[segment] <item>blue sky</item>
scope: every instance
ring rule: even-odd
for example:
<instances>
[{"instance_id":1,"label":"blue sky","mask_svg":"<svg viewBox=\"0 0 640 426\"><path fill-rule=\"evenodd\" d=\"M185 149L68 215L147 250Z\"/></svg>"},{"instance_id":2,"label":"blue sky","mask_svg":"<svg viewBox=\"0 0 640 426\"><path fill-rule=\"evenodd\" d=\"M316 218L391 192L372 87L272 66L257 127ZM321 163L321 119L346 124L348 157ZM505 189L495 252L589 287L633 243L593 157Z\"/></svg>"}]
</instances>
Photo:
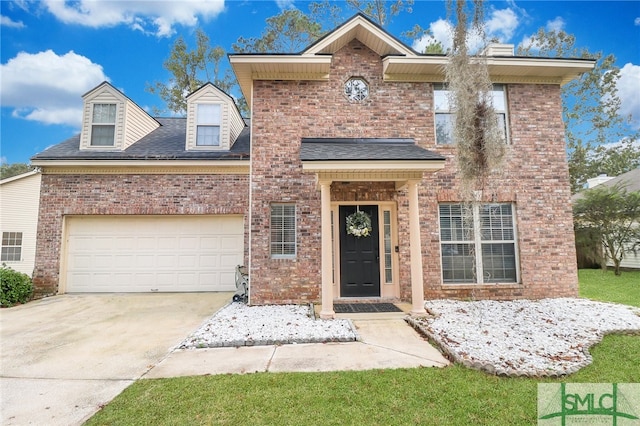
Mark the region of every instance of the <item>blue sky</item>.
<instances>
[{"instance_id":1,"label":"blue sky","mask_svg":"<svg viewBox=\"0 0 640 426\"><path fill-rule=\"evenodd\" d=\"M0 50L0 102L1 106L0 159L5 163L27 162L31 156L76 134L80 124L81 96L103 81L108 80L144 109L164 108L160 98L145 91L147 84L157 81L167 82L170 76L162 66L176 37L182 36L191 48L194 44L194 31L200 27L208 34L213 45L219 45L229 51L238 37L258 37L264 28L266 18L276 15L284 8L294 7L308 13L308 2L286 0L270 1L197 0L185 1L112 0L108 1L17 0L13 1L0 0L1 45ZM635 129L640 127L640 1L510 1L487 1L487 32L501 41L521 45L540 27L562 29L576 36L578 46L615 55L623 74L618 88L623 104L623 112L632 115ZM446 2L416 0L411 13L401 13L385 28L397 37L417 24L431 29L435 37L447 45ZM354 14L341 2L336 2L343 6L345 19ZM402 40L419 49L421 40Z\"/></svg>"}]
</instances>

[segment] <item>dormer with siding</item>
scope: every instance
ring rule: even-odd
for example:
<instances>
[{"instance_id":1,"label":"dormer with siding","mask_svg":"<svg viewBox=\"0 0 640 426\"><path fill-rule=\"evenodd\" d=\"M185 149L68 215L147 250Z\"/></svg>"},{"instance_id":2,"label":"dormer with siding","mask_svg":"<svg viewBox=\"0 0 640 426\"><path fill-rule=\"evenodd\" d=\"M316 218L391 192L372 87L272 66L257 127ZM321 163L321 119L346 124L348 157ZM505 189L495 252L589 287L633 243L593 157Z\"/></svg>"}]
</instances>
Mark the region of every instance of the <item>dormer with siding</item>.
<instances>
[{"instance_id":1,"label":"dormer with siding","mask_svg":"<svg viewBox=\"0 0 640 426\"><path fill-rule=\"evenodd\" d=\"M187 116L186 151L192 151L203 150L207 151L220 150L229 150L245 126L244 122L232 98L221 90L211 83L206 83L187 97Z\"/></svg>"},{"instance_id":2,"label":"dormer with siding","mask_svg":"<svg viewBox=\"0 0 640 426\"><path fill-rule=\"evenodd\" d=\"M80 150L120 151L124 150L160 126L158 122L122 93L107 82L104 82L83 96L84 104L80 146Z\"/></svg>"}]
</instances>

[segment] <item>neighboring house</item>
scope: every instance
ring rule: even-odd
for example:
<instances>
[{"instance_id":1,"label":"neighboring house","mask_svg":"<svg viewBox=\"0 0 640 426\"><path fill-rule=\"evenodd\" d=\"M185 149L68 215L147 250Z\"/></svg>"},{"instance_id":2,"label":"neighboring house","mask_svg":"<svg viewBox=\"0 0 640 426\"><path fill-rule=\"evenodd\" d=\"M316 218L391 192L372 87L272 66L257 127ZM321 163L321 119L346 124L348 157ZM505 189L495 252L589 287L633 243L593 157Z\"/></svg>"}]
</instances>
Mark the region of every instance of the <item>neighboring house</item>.
<instances>
[{"instance_id":1,"label":"neighboring house","mask_svg":"<svg viewBox=\"0 0 640 426\"><path fill-rule=\"evenodd\" d=\"M615 177L611 177L606 175L601 175L595 178L588 179L588 188L573 195L572 199L574 202L582 197L585 191L595 187L613 187L619 185L628 192L640 192L640 168L637 168ZM620 264L621 268L640 269L640 251L627 250ZM582 256L578 248L578 262L586 266L589 266L589 261ZM607 260L607 266L613 266L613 261Z\"/></svg>"},{"instance_id":2,"label":"neighboring house","mask_svg":"<svg viewBox=\"0 0 640 426\"><path fill-rule=\"evenodd\" d=\"M0 180L0 229L2 241L0 257L0 262L15 270L26 274L31 277L34 270L36 245L36 237L40 194L41 176L40 171L34 170L15 176Z\"/></svg>"},{"instance_id":3,"label":"neighboring house","mask_svg":"<svg viewBox=\"0 0 640 426\"><path fill-rule=\"evenodd\" d=\"M490 45L487 61L494 83L494 103L509 146L504 171L493 179L467 217L463 214L455 163L455 146L451 133L453 115L442 79L447 56L418 54L360 14L298 54L231 54L230 61L253 115L245 128L231 98L209 83L187 97L187 118L153 119L107 82L86 94L82 134L36 155L32 162L44 170L35 284L40 294L86 291L213 291L234 289L233 267L246 262L250 277L251 304L322 302L322 317L332 317L334 300L411 300L414 314L424 312L424 299L451 297L508 299L577 296L577 275L560 91L560 86L594 67L591 60L514 57L512 45ZM365 212L371 220L371 235L359 238L348 234L345 221L357 211Z\"/></svg>"}]
</instances>

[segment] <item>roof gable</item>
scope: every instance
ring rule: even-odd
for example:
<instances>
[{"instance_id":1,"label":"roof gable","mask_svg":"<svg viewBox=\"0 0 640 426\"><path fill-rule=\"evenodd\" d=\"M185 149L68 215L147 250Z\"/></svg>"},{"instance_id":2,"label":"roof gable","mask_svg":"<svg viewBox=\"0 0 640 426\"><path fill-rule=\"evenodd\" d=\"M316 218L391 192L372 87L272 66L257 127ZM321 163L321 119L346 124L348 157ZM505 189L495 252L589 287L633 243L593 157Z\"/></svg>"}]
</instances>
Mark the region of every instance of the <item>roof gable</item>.
<instances>
[{"instance_id":1,"label":"roof gable","mask_svg":"<svg viewBox=\"0 0 640 426\"><path fill-rule=\"evenodd\" d=\"M233 98L228 94L219 88L211 82L207 82L186 96L187 102L194 101L206 94L215 93L219 97L233 102Z\"/></svg>"},{"instance_id":2,"label":"roof gable","mask_svg":"<svg viewBox=\"0 0 640 426\"><path fill-rule=\"evenodd\" d=\"M382 57L390 55L411 56L417 56L416 52L414 51L385 30L361 14L357 14L349 20L307 48L301 55L333 54L339 50L354 39L357 39L373 51Z\"/></svg>"},{"instance_id":3,"label":"roof gable","mask_svg":"<svg viewBox=\"0 0 640 426\"><path fill-rule=\"evenodd\" d=\"M81 96L85 102L90 101L103 94L107 93L121 102L131 101L125 94L106 81L105 81L100 84L83 95Z\"/></svg>"}]
</instances>

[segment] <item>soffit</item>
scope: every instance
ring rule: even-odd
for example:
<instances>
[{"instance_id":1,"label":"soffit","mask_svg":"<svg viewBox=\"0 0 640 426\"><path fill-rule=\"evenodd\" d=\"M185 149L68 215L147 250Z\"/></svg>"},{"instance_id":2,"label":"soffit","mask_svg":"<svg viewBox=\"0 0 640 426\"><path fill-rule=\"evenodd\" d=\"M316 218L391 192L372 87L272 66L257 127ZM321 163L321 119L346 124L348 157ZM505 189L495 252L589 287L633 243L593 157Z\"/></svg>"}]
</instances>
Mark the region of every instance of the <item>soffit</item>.
<instances>
[{"instance_id":1,"label":"soffit","mask_svg":"<svg viewBox=\"0 0 640 426\"><path fill-rule=\"evenodd\" d=\"M542 83L565 84L593 68L594 62L590 60L522 57L487 57L486 61L492 81L508 83ZM383 59L383 72L385 81L444 81L444 69L449 59L445 56L421 56L419 57L388 57Z\"/></svg>"},{"instance_id":2,"label":"soffit","mask_svg":"<svg viewBox=\"0 0 640 426\"><path fill-rule=\"evenodd\" d=\"M48 161L41 160L32 162L41 168L43 174L81 174L85 175L100 174L136 175L141 174L235 174L248 175L250 171L250 165L248 160L228 161L182 161L178 160L170 161L92 161L67 160Z\"/></svg>"}]
</instances>

